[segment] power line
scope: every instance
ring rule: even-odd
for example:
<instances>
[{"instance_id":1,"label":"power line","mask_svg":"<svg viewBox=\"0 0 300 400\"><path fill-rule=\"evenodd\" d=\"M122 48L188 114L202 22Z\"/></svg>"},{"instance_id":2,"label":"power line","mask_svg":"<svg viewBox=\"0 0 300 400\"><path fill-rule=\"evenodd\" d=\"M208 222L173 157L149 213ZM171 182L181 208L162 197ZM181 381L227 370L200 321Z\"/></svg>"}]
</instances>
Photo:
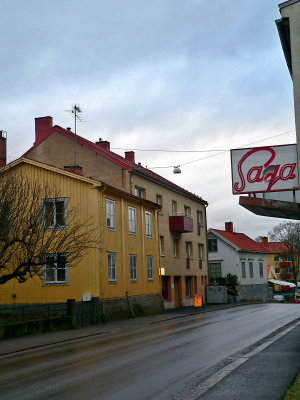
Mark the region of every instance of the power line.
<instances>
[{"instance_id":1,"label":"power line","mask_svg":"<svg viewBox=\"0 0 300 400\"><path fill-rule=\"evenodd\" d=\"M199 161L209 158L217 156L225 153L230 151L230 149L225 149L227 150L221 150L219 153L210 155L194 160L184 163L182 163L178 166L182 166L186 165ZM243 148L263 141L277 137L283 135L293 132L295 132L295 130L292 130L282 133L266 138L253 142L241 146L238 148ZM170 166L156 167L149 167L149 169L150 169L171 168L175 166L171 165Z\"/></svg>"},{"instance_id":2,"label":"power line","mask_svg":"<svg viewBox=\"0 0 300 400\"><path fill-rule=\"evenodd\" d=\"M231 150L229 149L217 149L197 150L181 150L161 149L149 149L131 148L127 148L113 147L112 150L134 151L149 152L160 152L181 153L195 153L216 152L226 152ZM285 132L266 138L241 146L243 147L251 145L259 142L277 137L283 135L293 132L295 132L295 130L292 130Z\"/></svg>"}]
</instances>

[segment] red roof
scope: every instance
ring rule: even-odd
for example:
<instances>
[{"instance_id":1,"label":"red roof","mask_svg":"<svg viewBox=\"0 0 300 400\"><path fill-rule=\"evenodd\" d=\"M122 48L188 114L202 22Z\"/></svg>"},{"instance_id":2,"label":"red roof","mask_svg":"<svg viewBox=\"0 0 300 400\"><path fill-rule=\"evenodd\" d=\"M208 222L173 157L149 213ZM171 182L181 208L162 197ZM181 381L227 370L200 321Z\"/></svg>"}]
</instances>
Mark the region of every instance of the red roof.
<instances>
[{"instance_id":1,"label":"red roof","mask_svg":"<svg viewBox=\"0 0 300 400\"><path fill-rule=\"evenodd\" d=\"M103 148L92 142L80 136L76 135L72 132L57 125L54 125L49 131L46 137L43 138L43 140L37 141L34 144L29 150L24 153L22 157L25 157L34 149L53 133L58 132L79 143L90 150L95 152L100 155L118 165L122 168L128 170L132 170L136 171L136 172L167 186L172 189L180 192L189 197L191 197L197 201L199 201L204 204L208 204L205 200L198 196L190 192L168 180L148 169L139 164L134 163L115 153L107 149Z\"/></svg>"},{"instance_id":2,"label":"red roof","mask_svg":"<svg viewBox=\"0 0 300 400\"><path fill-rule=\"evenodd\" d=\"M246 235L242 233L232 232L230 232L222 230L213 229L212 231L216 232L219 235L237 247L241 250L253 252L257 252L266 253L268 252L266 248L261 244L252 239Z\"/></svg>"},{"instance_id":3,"label":"red roof","mask_svg":"<svg viewBox=\"0 0 300 400\"><path fill-rule=\"evenodd\" d=\"M289 250L285 243L281 242L268 242L268 244L264 244L264 247L267 249L268 253L284 254L288 254L289 252Z\"/></svg>"}]
</instances>

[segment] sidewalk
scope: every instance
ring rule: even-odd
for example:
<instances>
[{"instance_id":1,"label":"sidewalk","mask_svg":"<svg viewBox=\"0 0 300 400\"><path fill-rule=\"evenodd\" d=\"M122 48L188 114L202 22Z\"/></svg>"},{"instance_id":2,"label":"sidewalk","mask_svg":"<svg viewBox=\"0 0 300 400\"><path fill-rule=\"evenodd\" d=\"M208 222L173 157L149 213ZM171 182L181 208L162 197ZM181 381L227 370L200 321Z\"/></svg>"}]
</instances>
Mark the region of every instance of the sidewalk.
<instances>
[{"instance_id":1,"label":"sidewalk","mask_svg":"<svg viewBox=\"0 0 300 400\"><path fill-rule=\"evenodd\" d=\"M281 337L266 348L252 356L240 365L221 380L215 384L207 391L198 396L194 397L193 400L213 400L217 399L228 400L282 400L293 382L295 377L300 369L300 356L299 358L300 346L299 338L300 332L300 324L285 335ZM299 400L299 397L290 397L290 399Z\"/></svg>"},{"instance_id":2,"label":"sidewalk","mask_svg":"<svg viewBox=\"0 0 300 400\"><path fill-rule=\"evenodd\" d=\"M114 333L131 330L141 326L149 325L163 321L179 318L190 315L214 311L226 308L235 307L246 306L254 303L243 303L241 304L226 304L204 305L203 307L195 309L194 307L184 307L177 309L167 310L163 313L149 316L138 317L126 320L109 322L82 328L38 334L0 340L0 356L12 353L39 347L78 339L101 334Z\"/></svg>"}]
</instances>

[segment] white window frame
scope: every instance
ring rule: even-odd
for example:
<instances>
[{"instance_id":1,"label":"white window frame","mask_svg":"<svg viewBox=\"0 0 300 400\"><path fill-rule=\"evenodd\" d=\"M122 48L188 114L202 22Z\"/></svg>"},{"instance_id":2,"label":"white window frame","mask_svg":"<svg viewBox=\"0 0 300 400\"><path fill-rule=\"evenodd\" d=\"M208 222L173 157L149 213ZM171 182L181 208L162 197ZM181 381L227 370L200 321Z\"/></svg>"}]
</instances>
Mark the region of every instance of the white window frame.
<instances>
[{"instance_id":1,"label":"white window frame","mask_svg":"<svg viewBox=\"0 0 300 400\"><path fill-rule=\"evenodd\" d=\"M218 252L218 242L217 238L213 237L209 238L208 239L208 252L212 253L214 252Z\"/></svg>"},{"instance_id":2,"label":"white window frame","mask_svg":"<svg viewBox=\"0 0 300 400\"><path fill-rule=\"evenodd\" d=\"M129 264L130 280L132 282L137 282L137 272L138 264L137 255L135 254L130 254L129 256L129 260L130 266Z\"/></svg>"},{"instance_id":3,"label":"white window frame","mask_svg":"<svg viewBox=\"0 0 300 400\"><path fill-rule=\"evenodd\" d=\"M246 263L246 261L245 260L241 260L241 275L242 279L243 279L247 278Z\"/></svg>"},{"instance_id":4,"label":"white window frame","mask_svg":"<svg viewBox=\"0 0 300 400\"><path fill-rule=\"evenodd\" d=\"M115 205L116 201L108 198L106 198L106 228L110 230L115 230L116 228L116 203Z\"/></svg>"},{"instance_id":5,"label":"white window frame","mask_svg":"<svg viewBox=\"0 0 300 400\"><path fill-rule=\"evenodd\" d=\"M45 230L55 230L66 229L67 227L67 198L46 198L42 200L42 211L43 225ZM63 214L64 224L61 225L57 223L57 203L62 201L63 205ZM52 214L53 220L53 224L51 225L47 225L46 214L46 204L52 204L53 216Z\"/></svg>"},{"instance_id":6,"label":"white window frame","mask_svg":"<svg viewBox=\"0 0 300 400\"><path fill-rule=\"evenodd\" d=\"M134 190L135 197L136 196L141 198L145 198L145 189L139 186L135 185Z\"/></svg>"},{"instance_id":7,"label":"white window frame","mask_svg":"<svg viewBox=\"0 0 300 400\"><path fill-rule=\"evenodd\" d=\"M146 211L145 214L145 223L146 237L147 237L151 238L153 233L152 230L152 213L148 211Z\"/></svg>"},{"instance_id":8,"label":"white window frame","mask_svg":"<svg viewBox=\"0 0 300 400\"><path fill-rule=\"evenodd\" d=\"M117 281L117 254L112 252L108 252L107 255L107 266L108 282L111 283L116 283Z\"/></svg>"},{"instance_id":9,"label":"white window frame","mask_svg":"<svg viewBox=\"0 0 300 400\"><path fill-rule=\"evenodd\" d=\"M249 274L249 278L253 279L254 277L254 260L248 260Z\"/></svg>"},{"instance_id":10,"label":"white window frame","mask_svg":"<svg viewBox=\"0 0 300 400\"><path fill-rule=\"evenodd\" d=\"M132 207L133 206L128 206L128 230L130 234L136 234L137 232L136 225L137 227L136 214L136 208Z\"/></svg>"},{"instance_id":11,"label":"white window frame","mask_svg":"<svg viewBox=\"0 0 300 400\"><path fill-rule=\"evenodd\" d=\"M147 269L147 273L148 281L152 281L154 280L153 261L153 256L151 255L147 255L146 257Z\"/></svg>"},{"instance_id":12,"label":"white window frame","mask_svg":"<svg viewBox=\"0 0 300 400\"><path fill-rule=\"evenodd\" d=\"M67 257L67 253L48 253L43 255L43 285L47 286L50 285L67 285L68 283L68 275L69 269ZM53 280L47 280L47 271L46 258L49 257L53 257L53 263L54 275L55 279ZM57 262L58 256L66 257L65 258L65 264L64 268L60 268L57 266ZM58 270L60 269L64 269L65 271L65 279L63 280L58 280Z\"/></svg>"},{"instance_id":13,"label":"white window frame","mask_svg":"<svg viewBox=\"0 0 300 400\"><path fill-rule=\"evenodd\" d=\"M258 261L259 265L259 272L260 278L264 278L264 265L263 261L260 260Z\"/></svg>"}]
</instances>

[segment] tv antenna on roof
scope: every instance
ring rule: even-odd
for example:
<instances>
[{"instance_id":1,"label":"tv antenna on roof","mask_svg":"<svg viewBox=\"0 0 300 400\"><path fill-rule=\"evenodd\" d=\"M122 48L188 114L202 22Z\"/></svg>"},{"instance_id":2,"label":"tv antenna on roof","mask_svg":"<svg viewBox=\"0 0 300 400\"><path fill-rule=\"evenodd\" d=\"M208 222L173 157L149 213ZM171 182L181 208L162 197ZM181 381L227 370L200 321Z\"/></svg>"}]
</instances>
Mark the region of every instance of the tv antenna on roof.
<instances>
[{"instance_id":1,"label":"tv antenna on roof","mask_svg":"<svg viewBox=\"0 0 300 400\"><path fill-rule=\"evenodd\" d=\"M77 120L81 122L86 122L80 114L82 114L82 110L81 110L80 106L75 104L72 108L71 110L65 110L65 111L70 113L74 115L74 132L76 136L77 128Z\"/></svg>"}]
</instances>

